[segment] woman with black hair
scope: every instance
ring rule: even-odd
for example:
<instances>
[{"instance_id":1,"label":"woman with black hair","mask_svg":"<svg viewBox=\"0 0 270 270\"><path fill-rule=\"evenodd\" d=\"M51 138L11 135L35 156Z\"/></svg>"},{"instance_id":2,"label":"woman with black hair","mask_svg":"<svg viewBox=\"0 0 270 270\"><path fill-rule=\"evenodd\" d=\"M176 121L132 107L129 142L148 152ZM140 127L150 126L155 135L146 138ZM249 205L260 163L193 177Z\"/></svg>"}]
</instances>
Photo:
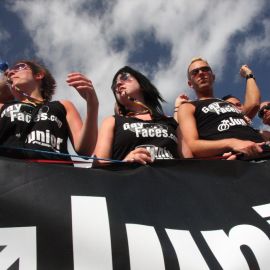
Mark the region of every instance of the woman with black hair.
<instances>
[{"instance_id":1,"label":"woman with black hair","mask_svg":"<svg viewBox=\"0 0 270 270\"><path fill-rule=\"evenodd\" d=\"M115 115L107 118L103 122L100 129L95 153L98 158L121 160L128 162L135 162L143 164L151 163L155 160L163 160L179 158L182 154L178 146L177 131L177 122L171 117L165 116L161 104L164 100L154 85L141 73L127 66L125 66L118 71L113 78L112 89L115 96L117 105L115 109Z\"/></svg>"}]
</instances>

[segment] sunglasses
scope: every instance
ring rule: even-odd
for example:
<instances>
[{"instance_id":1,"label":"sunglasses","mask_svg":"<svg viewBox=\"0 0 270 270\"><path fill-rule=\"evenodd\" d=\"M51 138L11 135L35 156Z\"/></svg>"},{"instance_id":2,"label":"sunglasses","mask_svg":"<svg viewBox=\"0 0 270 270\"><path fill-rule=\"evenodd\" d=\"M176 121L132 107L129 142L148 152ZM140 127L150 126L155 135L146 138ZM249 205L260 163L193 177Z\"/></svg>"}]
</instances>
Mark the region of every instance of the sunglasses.
<instances>
[{"instance_id":1,"label":"sunglasses","mask_svg":"<svg viewBox=\"0 0 270 270\"><path fill-rule=\"evenodd\" d=\"M270 110L270 103L264 106L259 110L258 115L259 118L263 118L265 112L263 111L266 110Z\"/></svg>"},{"instance_id":2,"label":"sunglasses","mask_svg":"<svg viewBox=\"0 0 270 270\"><path fill-rule=\"evenodd\" d=\"M116 89L117 83L121 81L121 82L132 81L133 79L132 75L130 73L124 72L122 73L120 73L114 83L112 89L113 87L114 92Z\"/></svg>"},{"instance_id":3,"label":"sunglasses","mask_svg":"<svg viewBox=\"0 0 270 270\"><path fill-rule=\"evenodd\" d=\"M200 71L203 72L212 72L211 68L208 66L204 66L199 68L194 69L189 72L190 76L193 76L194 77L198 75Z\"/></svg>"},{"instance_id":4,"label":"sunglasses","mask_svg":"<svg viewBox=\"0 0 270 270\"><path fill-rule=\"evenodd\" d=\"M30 68L27 64L23 63L19 63L13 66L13 67L9 69L9 72L16 72L27 69L31 69Z\"/></svg>"}]
</instances>

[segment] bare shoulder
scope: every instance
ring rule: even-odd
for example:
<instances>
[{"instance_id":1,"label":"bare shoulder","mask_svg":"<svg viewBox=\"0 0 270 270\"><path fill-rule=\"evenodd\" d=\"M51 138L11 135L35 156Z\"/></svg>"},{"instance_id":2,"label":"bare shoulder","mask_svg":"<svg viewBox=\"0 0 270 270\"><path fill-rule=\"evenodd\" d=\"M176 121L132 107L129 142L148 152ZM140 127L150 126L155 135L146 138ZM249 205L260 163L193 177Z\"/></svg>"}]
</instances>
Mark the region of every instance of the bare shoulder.
<instances>
[{"instance_id":1,"label":"bare shoulder","mask_svg":"<svg viewBox=\"0 0 270 270\"><path fill-rule=\"evenodd\" d=\"M109 116L105 118L104 119L102 122L102 127L106 126L107 127L114 127L115 125L115 117L113 116Z\"/></svg>"},{"instance_id":2,"label":"bare shoulder","mask_svg":"<svg viewBox=\"0 0 270 270\"><path fill-rule=\"evenodd\" d=\"M184 103L179 107L178 114L181 115L188 113L193 113L195 112L195 108L194 104L190 103L191 102L188 102Z\"/></svg>"},{"instance_id":3,"label":"bare shoulder","mask_svg":"<svg viewBox=\"0 0 270 270\"><path fill-rule=\"evenodd\" d=\"M74 108L75 107L73 103L71 101L67 100L59 100L60 103L67 109L73 107Z\"/></svg>"},{"instance_id":4,"label":"bare shoulder","mask_svg":"<svg viewBox=\"0 0 270 270\"><path fill-rule=\"evenodd\" d=\"M73 103L71 101L67 100L59 100L59 101L65 108L68 115L78 115L79 113L77 109Z\"/></svg>"}]
</instances>

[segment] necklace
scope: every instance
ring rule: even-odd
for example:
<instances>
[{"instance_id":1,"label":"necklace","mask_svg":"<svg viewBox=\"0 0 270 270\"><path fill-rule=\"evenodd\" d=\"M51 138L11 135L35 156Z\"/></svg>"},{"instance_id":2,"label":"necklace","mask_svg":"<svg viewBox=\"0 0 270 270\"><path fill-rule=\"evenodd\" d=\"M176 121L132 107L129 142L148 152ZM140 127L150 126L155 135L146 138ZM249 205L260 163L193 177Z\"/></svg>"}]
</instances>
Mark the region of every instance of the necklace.
<instances>
[{"instance_id":1,"label":"necklace","mask_svg":"<svg viewBox=\"0 0 270 270\"><path fill-rule=\"evenodd\" d=\"M148 114L152 115L152 110L147 106L140 101L139 101L136 99L132 97L128 96L128 99L134 103L136 105L144 108L144 110L135 112L131 111L127 114L128 116L133 115L143 114L150 113Z\"/></svg>"},{"instance_id":2,"label":"necklace","mask_svg":"<svg viewBox=\"0 0 270 270\"><path fill-rule=\"evenodd\" d=\"M150 113L148 109L144 109L146 110L139 111L133 112L135 111L131 111L126 114L126 116L132 116L145 114Z\"/></svg>"},{"instance_id":3,"label":"necklace","mask_svg":"<svg viewBox=\"0 0 270 270\"><path fill-rule=\"evenodd\" d=\"M42 100L32 97L26 93L16 86L13 88L19 93L26 99L26 103L29 103L35 106L42 104L46 101L42 99ZM7 84L10 90L10 92L12 87L9 81Z\"/></svg>"}]
</instances>

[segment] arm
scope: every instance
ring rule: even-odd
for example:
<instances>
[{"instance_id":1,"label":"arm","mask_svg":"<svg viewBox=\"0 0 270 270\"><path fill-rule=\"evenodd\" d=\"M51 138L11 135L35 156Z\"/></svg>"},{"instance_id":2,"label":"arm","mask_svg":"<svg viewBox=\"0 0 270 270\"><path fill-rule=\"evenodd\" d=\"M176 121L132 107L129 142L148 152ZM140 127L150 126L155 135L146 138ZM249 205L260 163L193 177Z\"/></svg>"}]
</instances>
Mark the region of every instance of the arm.
<instances>
[{"instance_id":1,"label":"arm","mask_svg":"<svg viewBox=\"0 0 270 270\"><path fill-rule=\"evenodd\" d=\"M258 154L262 152L262 148L260 146L264 143L256 143L249 141L245 141L237 139L232 138L228 139L214 140L200 140L197 129L196 120L194 116L195 108L193 104L187 103L181 106L178 113L178 117L183 139L187 144L194 156L195 157L210 157L218 155L222 155L224 153L232 151L238 153L242 153L249 157L257 156Z\"/></svg>"},{"instance_id":2,"label":"arm","mask_svg":"<svg viewBox=\"0 0 270 270\"><path fill-rule=\"evenodd\" d=\"M1 79L0 77L0 102L3 103L14 100L14 96L13 96L9 87L7 83L7 79L6 77L2 77Z\"/></svg>"},{"instance_id":3,"label":"arm","mask_svg":"<svg viewBox=\"0 0 270 270\"><path fill-rule=\"evenodd\" d=\"M180 128L180 127L178 124L177 130L178 146L178 153L181 158L192 158L193 156L193 155L185 140L183 138Z\"/></svg>"},{"instance_id":4,"label":"arm","mask_svg":"<svg viewBox=\"0 0 270 270\"><path fill-rule=\"evenodd\" d=\"M62 101L62 103L65 107L67 111L67 116L66 116L70 131L70 139L75 150L78 154L85 155L91 155L95 147L96 142L97 138L97 127L98 105L98 101L92 82L83 75L79 73L70 73L67 78L67 82L69 86L73 86L78 92L86 101L87 106L87 110L86 117L83 123L78 112L72 103L68 101Z\"/></svg>"},{"instance_id":5,"label":"arm","mask_svg":"<svg viewBox=\"0 0 270 270\"><path fill-rule=\"evenodd\" d=\"M244 114L248 116L250 119L254 118L256 114L258 111L260 104L260 91L254 78L250 78L246 80L246 85L245 98L243 106L243 110ZM252 70L246 65L243 65L240 69L240 75L244 78L246 78L249 74L253 74Z\"/></svg>"},{"instance_id":6,"label":"arm","mask_svg":"<svg viewBox=\"0 0 270 270\"><path fill-rule=\"evenodd\" d=\"M189 97L185 94L181 94L176 98L175 103L174 109L174 113L173 115L175 120L178 122L178 118L177 116L178 110L182 103L183 104L185 102L189 101Z\"/></svg>"},{"instance_id":7,"label":"arm","mask_svg":"<svg viewBox=\"0 0 270 270\"><path fill-rule=\"evenodd\" d=\"M98 158L103 158L107 159L111 158L112 154L112 148L114 137L115 119L112 115L103 121L99 130L97 143L96 146L94 153ZM104 161L95 161L95 163L99 164L104 163Z\"/></svg>"}]
</instances>

